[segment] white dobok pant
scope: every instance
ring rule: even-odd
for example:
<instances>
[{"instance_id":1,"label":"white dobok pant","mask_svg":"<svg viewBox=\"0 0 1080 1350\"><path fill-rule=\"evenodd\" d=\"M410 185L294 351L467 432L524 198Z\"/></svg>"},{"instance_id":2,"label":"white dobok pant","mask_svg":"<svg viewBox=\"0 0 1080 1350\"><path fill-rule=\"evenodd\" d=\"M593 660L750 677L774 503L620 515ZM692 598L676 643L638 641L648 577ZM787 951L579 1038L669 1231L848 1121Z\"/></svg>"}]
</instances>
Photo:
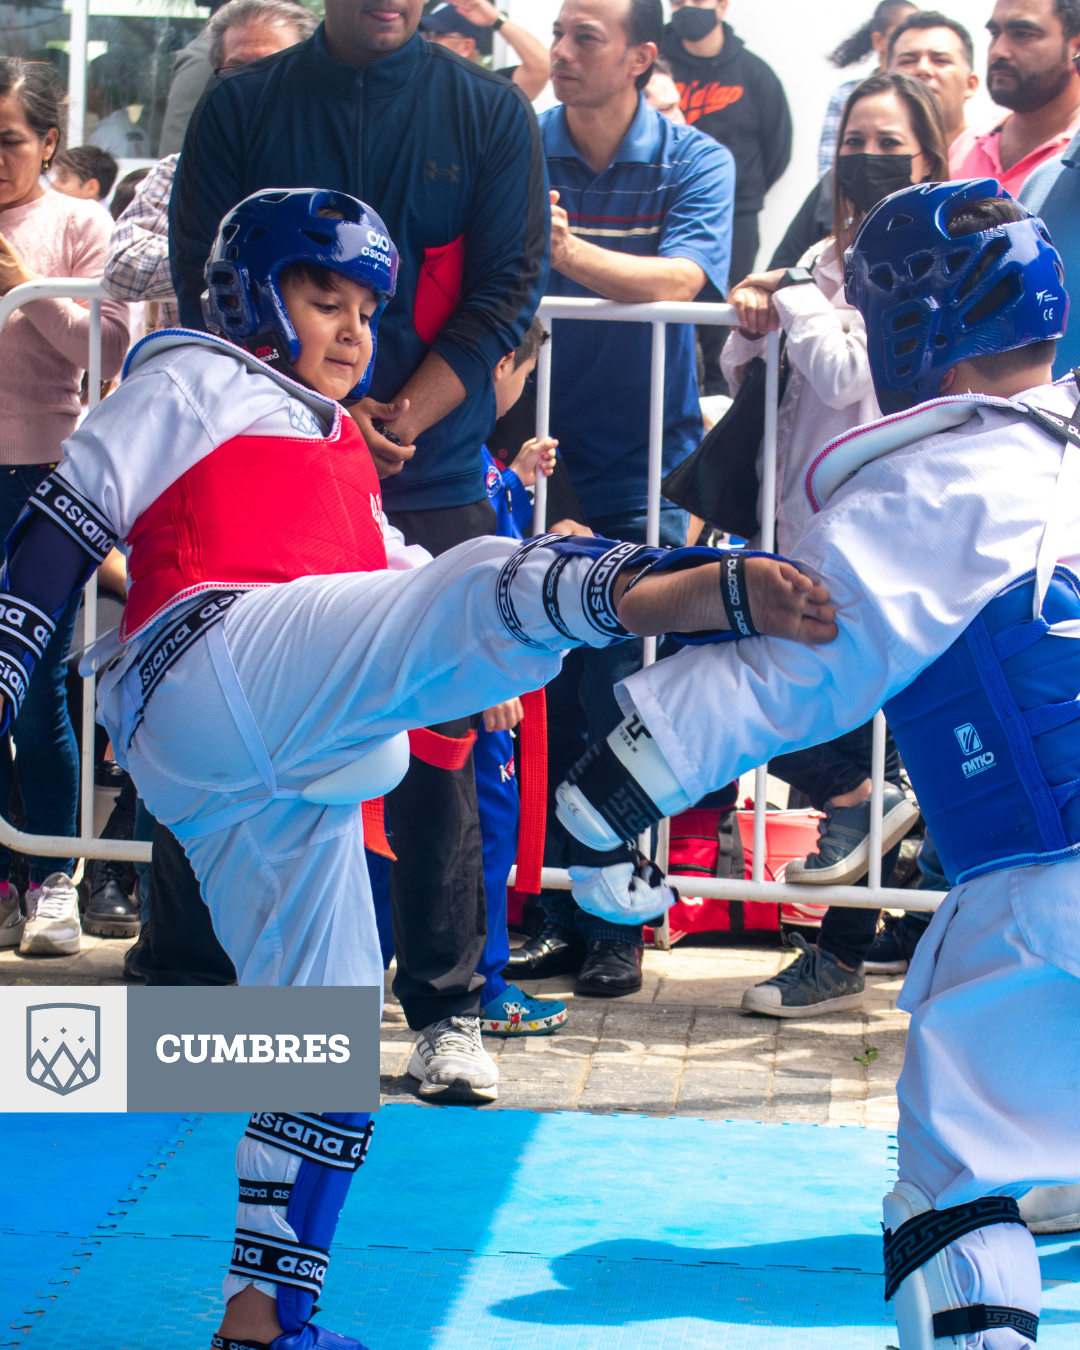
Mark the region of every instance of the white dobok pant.
<instances>
[{"instance_id":1,"label":"white dobok pant","mask_svg":"<svg viewBox=\"0 0 1080 1350\"><path fill-rule=\"evenodd\" d=\"M572 558L560 577L561 618L579 640L567 639L547 618L539 590L554 555L542 547L528 554L514 576L509 598L531 646L513 636L501 620L496 587L504 563L521 546L510 540L490 536L463 544L416 570L317 576L247 592L218 624L279 791L292 794L403 730L466 716L549 682L559 670L562 650L585 642L601 646L611 641L585 619L579 593L590 559ZM126 763L151 813L177 834L188 854L218 935L244 985L383 985L382 961L365 861L359 805L319 806L289 795L274 798L246 820L193 838L189 832L216 812L268 794L266 778L241 731L209 649L213 629L172 665L152 694L127 746ZM103 694L100 715L118 747L127 743L124 724L139 701L136 667Z\"/></svg>"},{"instance_id":2,"label":"white dobok pant","mask_svg":"<svg viewBox=\"0 0 1080 1350\"><path fill-rule=\"evenodd\" d=\"M1030 1187L1080 1182L1080 971L1080 860L997 872L952 889L916 948L899 1002L912 1016L899 1084L899 1181L914 1183L938 1210L990 1195L1022 1196ZM1041 1279L1034 1240L1024 1227L1007 1224L981 1228L944 1249L955 1286L967 1302L1011 1306L1040 1313ZM1009 1327L958 1338L967 1350L1030 1350L1030 1341Z\"/></svg>"}]
</instances>

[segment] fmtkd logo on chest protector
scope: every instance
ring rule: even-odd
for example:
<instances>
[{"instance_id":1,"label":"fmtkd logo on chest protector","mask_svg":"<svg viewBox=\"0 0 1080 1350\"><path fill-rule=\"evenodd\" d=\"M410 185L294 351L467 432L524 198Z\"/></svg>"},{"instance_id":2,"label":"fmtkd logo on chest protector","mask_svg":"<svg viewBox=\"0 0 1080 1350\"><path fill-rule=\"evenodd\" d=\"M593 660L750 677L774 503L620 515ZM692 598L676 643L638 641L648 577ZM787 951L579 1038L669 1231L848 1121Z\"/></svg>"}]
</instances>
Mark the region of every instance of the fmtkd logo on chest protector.
<instances>
[{"instance_id":1,"label":"fmtkd logo on chest protector","mask_svg":"<svg viewBox=\"0 0 1080 1350\"><path fill-rule=\"evenodd\" d=\"M969 756L962 764L962 771L965 778L970 778L994 766L996 761L992 751L983 751L983 743L973 725L969 723L954 728L954 733L964 755Z\"/></svg>"}]
</instances>

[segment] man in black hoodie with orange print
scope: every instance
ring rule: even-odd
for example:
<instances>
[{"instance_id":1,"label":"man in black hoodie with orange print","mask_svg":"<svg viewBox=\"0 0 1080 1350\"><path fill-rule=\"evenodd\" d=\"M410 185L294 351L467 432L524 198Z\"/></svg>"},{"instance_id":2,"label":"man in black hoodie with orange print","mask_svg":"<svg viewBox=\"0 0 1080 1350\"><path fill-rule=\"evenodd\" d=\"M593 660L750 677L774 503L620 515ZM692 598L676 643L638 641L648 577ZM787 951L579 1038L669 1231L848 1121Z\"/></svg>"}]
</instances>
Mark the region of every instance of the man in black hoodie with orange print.
<instances>
[{"instance_id":1,"label":"man in black hoodie with orange print","mask_svg":"<svg viewBox=\"0 0 1080 1350\"><path fill-rule=\"evenodd\" d=\"M670 63L686 121L730 149L736 164L736 190L730 275L731 288L753 270L759 242L758 218L767 190L783 175L791 157L792 121L782 83L769 65L748 50L724 19L729 0L671 0L672 19L666 28L660 54ZM705 394L726 392L719 367L719 355L727 329L702 327L698 330L705 360Z\"/></svg>"}]
</instances>

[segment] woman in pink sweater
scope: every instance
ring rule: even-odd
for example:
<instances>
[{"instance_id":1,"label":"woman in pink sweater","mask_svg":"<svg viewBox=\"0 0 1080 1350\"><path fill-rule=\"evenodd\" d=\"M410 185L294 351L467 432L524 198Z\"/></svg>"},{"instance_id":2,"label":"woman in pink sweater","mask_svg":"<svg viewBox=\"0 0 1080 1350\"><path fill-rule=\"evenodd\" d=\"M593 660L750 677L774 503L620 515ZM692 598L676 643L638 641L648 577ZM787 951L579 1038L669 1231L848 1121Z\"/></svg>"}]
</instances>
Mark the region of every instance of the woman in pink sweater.
<instances>
[{"instance_id":1,"label":"woman in pink sweater","mask_svg":"<svg viewBox=\"0 0 1080 1350\"><path fill-rule=\"evenodd\" d=\"M110 219L98 206L42 189L40 182L61 138L63 91L51 66L0 56L0 295L24 282L43 277L98 277L104 271ZM79 385L88 360L89 316L87 305L64 299L41 299L18 309L0 332L0 538L8 534L33 491L61 457L61 443L74 429L79 409ZM63 667L79 605L75 599L63 617L34 676L12 735L18 753L19 785L29 833L74 836L78 790L78 748L67 710ZM32 857L24 921L17 892L8 883L12 855L0 846L0 945L53 954L78 952L80 937L77 895L69 879L74 860ZM106 301L102 306L102 378L118 373L128 345L127 306ZM10 742L0 744L0 814L7 816L13 780Z\"/></svg>"}]
</instances>

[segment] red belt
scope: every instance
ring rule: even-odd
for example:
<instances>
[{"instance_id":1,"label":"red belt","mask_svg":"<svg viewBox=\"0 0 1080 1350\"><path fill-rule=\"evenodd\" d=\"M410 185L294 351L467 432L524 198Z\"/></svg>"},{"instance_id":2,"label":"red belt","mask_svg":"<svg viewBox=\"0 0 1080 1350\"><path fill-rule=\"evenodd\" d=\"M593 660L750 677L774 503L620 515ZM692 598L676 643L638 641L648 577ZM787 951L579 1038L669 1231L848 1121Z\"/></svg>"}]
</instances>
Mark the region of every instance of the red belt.
<instances>
[{"instance_id":1,"label":"red belt","mask_svg":"<svg viewBox=\"0 0 1080 1350\"><path fill-rule=\"evenodd\" d=\"M546 830L547 792L547 728L545 691L541 689L522 695L523 717L520 727L521 745L521 805L515 890L529 894L539 894ZM411 753L423 762L446 771L464 768L477 737L477 732L471 729L463 738L448 737L425 728L408 731ZM384 823L383 798L363 803L362 812L365 847L392 860L396 858L387 841Z\"/></svg>"}]
</instances>

